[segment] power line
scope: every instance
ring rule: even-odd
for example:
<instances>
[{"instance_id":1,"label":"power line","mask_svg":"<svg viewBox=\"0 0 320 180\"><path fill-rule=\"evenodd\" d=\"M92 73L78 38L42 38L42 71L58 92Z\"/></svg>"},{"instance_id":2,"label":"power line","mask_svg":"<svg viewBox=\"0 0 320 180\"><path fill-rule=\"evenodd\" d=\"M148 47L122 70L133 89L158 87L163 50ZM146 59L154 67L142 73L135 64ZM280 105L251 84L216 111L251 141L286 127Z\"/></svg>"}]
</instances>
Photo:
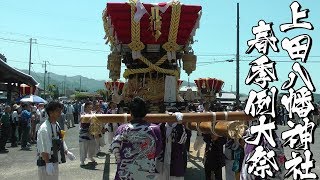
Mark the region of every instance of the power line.
<instances>
[{"instance_id":1,"label":"power line","mask_svg":"<svg viewBox=\"0 0 320 180\"><path fill-rule=\"evenodd\" d=\"M77 50L84 51L99 52L107 53L111 51L109 51L94 49L83 48L73 47L63 46L57 45L53 45L49 44L37 43L41 46L44 46L57 48L66 49Z\"/></svg>"},{"instance_id":2,"label":"power line","mask_svg":"<svg viewBox=\"0 0 320 180\"><path fill-rule=\"evenodd\" d=\"M111 51L100 50L96 49L84 48L74 47L66 46L56 45L40 43L36 43L41 46L57 48L61 49L74 50L83 51L96 52L107 53ZM21 40L12 39L4 38L0 37L0 41L1 40L13 43L28 43L29 45L29 42Z\"/></svg>"},{"instance_id":3,"label":"power line","mask_svg":"<svg viewBox=\"0 0 320 180\"><path fill-rule=\"evenodd\" d=\"M43 84L43 80L42 82L41 79L37 74L32 66L31 65L32 71L35 75L41 84L41 81Z\"/></svg>"},{"instance_id":4,"label":"power line","mask_svg":"<svg viewBox=\"0 0 320 180\"><path fill-rule=\"evenodd\" d=\"M48 63L47 66L51 66L64 67L74 67L85 68L87 67L92 68L97 67L102 68L106 68L106 65L72 65L68 64L70 65L66 64L54 64ZM12 62L27 63L28 63L28 62L16 60L15 60L10 59L6 61ZM44 63L31 63L34 64L44 65ZM120 67L127 67L123 65L123 66Z\"/></svg>"},{"instance_id":5,"label":"power line","mask_svg":"<svg viewBox=\"0 0 320 180\"><path fill-rule=\"evenodd\" d=\"M29 62L22 61L9 59L9 61L14 62L24 63L29 64ZM33 64L37 64L42 65L42 63L31 63Z\"/></svg>"},{"instance_id":6,"label":"power line","mask_svg":"<svg viewBox=\"0 0 320 180\"><path fill-rule=\"evenodd\" d=\"M66 67L95 67L106 68L106 65L101 66L103 65L98 66L100 65L93 65L95 66L89 65L73 65L59 64L50 64L50 66Z\"/></svg>"},{"instance_id":7,"label":"power line","mask_svg":"<svg viewBox=\"0 0 320 180\"><path fill-rule=\"evenodd\" d=\"M10 34L13 35L17 35L29 38L31 37L35 37L39 39L39 38L51 40L58 41L62 41L72 43L85 44L85 45L89 44L96 45L102 45L101 43L95 42L82 41L74 40L59 38L55 38L46 36L32 35L25 34L21 33L11 32L4 31L0 31L0 33Z\"/></svg>"},{"instance_id":8,"label":"power line","mask_svg":"<svg viewBox=\"0 0 320 180\"><path fill-rule=\"evenodd\" d=\"M4 38L0 37L1 40L12 42L26 43L30 43L27 41L19 40Z\"/></svg>"}]
</instances>

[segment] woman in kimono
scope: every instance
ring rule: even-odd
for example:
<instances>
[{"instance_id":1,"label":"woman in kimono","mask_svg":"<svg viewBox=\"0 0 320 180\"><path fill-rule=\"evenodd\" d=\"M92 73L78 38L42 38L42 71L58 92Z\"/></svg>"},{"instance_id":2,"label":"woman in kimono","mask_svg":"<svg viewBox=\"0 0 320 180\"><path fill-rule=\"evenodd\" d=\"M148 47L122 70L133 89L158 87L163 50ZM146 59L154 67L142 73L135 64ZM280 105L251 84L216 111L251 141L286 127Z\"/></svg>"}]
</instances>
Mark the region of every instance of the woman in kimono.
<instances>
[{"instance_id":1,"label":"woman in kimono","mask_svg":"<svg viewBox=\"0 0 320 180\"><path fill-rule=\"evenodd\" d=\"M81 121L80 125L79 140L80 160L80 166L84 166L85 164L85 159L88 158L91 162L92 164L96 164L96 162L94 158L93 157L96 153L96 142L94 136L90 134L89 130L90 124L91 123L82 123ZM84 106L84 113L87 114L91 114L92 112L93 107L93 103L91 102L86 102Z\"/></svg>"},{"instance_id":2,"label":"woman in kimono","mask_svg":"<svg viewBox=\"0 0 320 180\"><path fill-rule=\"evenodd\" d=\"M187 162L187 149L185 145L187 138L187 133L184 127L181 123L161 123L160 127L162 134L163 151L162 151L161 155L157 160L157 170L159 171L158 180L184 180L184 175L186 170ZM172 109L168 111L173 113L179 111Z\"/></svg>"},{"instance_id":3,"label":"woman in kimono","mask_svg":"<svg viewBox=\"0 0 320 180\"><path fill-rule=\"evenodd\" d=\"M138 180L155 179L156 167L155 159L160 153L162 148L161 139L161 134L159 126L148 123L144 119L147 113L147 109L145 101L139 97L135 97L130 104L130 112L133 119L129 123L119 126L114 136L113 140L111 144L111 150L115 157L117 164L117 172L116 170L115 180L126 179L134 180Z\"/></svg>"}]
</instances>

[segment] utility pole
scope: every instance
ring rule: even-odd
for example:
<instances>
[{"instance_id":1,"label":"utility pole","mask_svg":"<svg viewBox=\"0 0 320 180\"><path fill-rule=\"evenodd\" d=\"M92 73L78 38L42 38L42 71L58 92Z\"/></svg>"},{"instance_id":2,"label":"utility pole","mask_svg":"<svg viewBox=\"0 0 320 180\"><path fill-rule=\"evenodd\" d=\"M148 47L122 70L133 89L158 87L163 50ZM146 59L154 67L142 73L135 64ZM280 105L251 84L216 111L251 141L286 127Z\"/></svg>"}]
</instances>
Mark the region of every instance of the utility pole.
<instances>
[{"instance_id":1,"label":"utility pole","mask_svg":"<svg viewBox=\"0 0 320 180\"><path fill-rule=\"evenodd\" d=\"M63 89L63 82L60 82L58 88L59 86L59 97L62 93Z\"/></svg>"},{"instance_id":2,"label":"utility pole","mask_svg":"<svg viewBox=\"0 0 320 180\"><path fill-rule=\"evenodd\" d=\"M48 82L47 83L49 87L50 84L50 72L46 72L48 73Z\"/></svg>"},{"instance_id":3,"label":"utility pole","mask_svg":"<svg viewBox=\"0 0 320 180\"><path fill-rule=\"evenodd\" d=\"M66 76L65 74L64 81L64 93L66 97Z\"/></svg>"},{"instance_id":4,"label":"utility pole","mask_svg":"<svg viewBox=\"0 0 320 180\"><path fill-rule=\"evenodd\" d=\"M240 104L239 98L240 100L239 89L239 18L240 20L239 13L239 3L237 3L237 42L236 47L237 45L236 60L236 107L238 108Z\"/></svg>"},{"instance_id":5,"label":"utility pole","mask_svg":"<svg viewBox=\"0 0 320 180\"><path fill-rule=\"evenodd\" d=\"M32 43L37 43L36 42L36 39L35 39L30 38L30 43L29 56L29 69L28 73L30 76L30 72L32 61L31 63L32 49ZM34 39L34 42L33 41Z\"/></svg>"},{"instance_id":6,"label":"utility pole","mask_svg":"<svg viewBox=\"0 0 320 180\"><path fill-rule=\"evenodd\" d=\"M45 70L44 75L44 99L46 99L46 77L47 69L46 71L47 62L49 61L44 61L45 64L44 65Z\"/></svg>"},{"instance_id":7,"label":"utility pole","mask_svg":"<svg viewBox=\"0 0 320 180\"><path fill-rule=\"evenodd\" d=\"M79 92L81 92L81 75L80 78L80 85Z\"/></svg>"}]
</instances>

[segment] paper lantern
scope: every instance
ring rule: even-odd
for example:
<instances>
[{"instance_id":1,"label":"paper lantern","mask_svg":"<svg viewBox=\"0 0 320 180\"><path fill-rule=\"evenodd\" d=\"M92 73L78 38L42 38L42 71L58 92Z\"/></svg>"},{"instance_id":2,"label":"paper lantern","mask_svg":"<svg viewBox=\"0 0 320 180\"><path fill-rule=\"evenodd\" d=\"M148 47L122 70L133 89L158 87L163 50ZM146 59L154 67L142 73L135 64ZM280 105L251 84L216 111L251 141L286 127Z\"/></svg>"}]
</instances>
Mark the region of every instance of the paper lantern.
<instances>
[{"instance_id":1,"label":"paper lantern","mask_svg":"<svg viewBox=\"0 0 320 180\"><path fill-rule=\"evenodd\" d=\"M177 86L179 89L182 84L183 80L178 79L177 82Z\"/></svg>"},{"instance_id":2,"label":"paper lantern","mask_svg":"<svg viewBox=\"0 0 320 180\"><path fill-rule=\"evenodd\" d=\"M21 84L20 87L20 95L25 96L23 95L27 95L34 94L37 88L34 86L29 86L25 84Z\"/></svg>"},{"instance_id":3,"label":"paper lantern","mask_svg":"<svg viewBox=\"0 0 320 180\"><path fill-rule=\"evenodd\" d=\"M221 91L224 84L225 83L221 80L214 78L200 78L195 80L194 81L198 88L201 92L201 93L205 94L210 92L219 93Z\"/></svg>"},{"instance_id":4,"label":"paper lantern","mask_svg":"<svg viewBox=\"0 0 320 180\"><path fill-rule=\"evenodd\" d=\"M105 81L105 86L107 90L112 91L113 91L116 87L118 91L122 91L123 88L125 83L124 82L116 81L107 81L106 83Z\"/></svg>"},{"instance_id":5,"label":"paper lantern","mask_svg":"<svg viewBox=\"0 0 320 180\"><path fill-rule=\"evenodd\" d=\"M185 72L189 75L194 71L196 70L196 66L197 58L194 54L185 54L182 56L183 66L183 70L185 70Z\"/></svg>"}]
</instances>

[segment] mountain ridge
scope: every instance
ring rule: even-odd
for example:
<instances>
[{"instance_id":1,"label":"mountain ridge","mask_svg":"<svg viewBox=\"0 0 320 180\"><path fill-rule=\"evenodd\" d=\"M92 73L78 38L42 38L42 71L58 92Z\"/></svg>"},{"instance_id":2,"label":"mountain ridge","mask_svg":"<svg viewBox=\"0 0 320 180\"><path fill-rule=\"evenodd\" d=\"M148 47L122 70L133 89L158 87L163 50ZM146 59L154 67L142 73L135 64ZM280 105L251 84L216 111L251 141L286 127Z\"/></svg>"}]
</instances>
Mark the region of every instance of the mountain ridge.
<instances>
[{"instance_id":1,"label":"mountain ridge","mask_svg":"<svg viewBox=\"0 0 320 180\"><path fill-rule=\"evenodd\" d=\"M81 82L81 89L89 92L93 92L99 89L104 89L104 82L106 81L101 80L97 80L79 75L73 76L61 75L50 72L46 74L46 84L48 84L48 74L49 76L49 84L54 84L58 86L59 91L62 91L64 88L64 81L66 82L65 85L66 83L65 89L68 90L80 89L80 80ZM39 83L40 83L39 87L43 88L44 73L34 72L30 72L31 76ZM28 70L19 70L21 71L27 74L28 74Z\"/></svg>"}]
</instances>

